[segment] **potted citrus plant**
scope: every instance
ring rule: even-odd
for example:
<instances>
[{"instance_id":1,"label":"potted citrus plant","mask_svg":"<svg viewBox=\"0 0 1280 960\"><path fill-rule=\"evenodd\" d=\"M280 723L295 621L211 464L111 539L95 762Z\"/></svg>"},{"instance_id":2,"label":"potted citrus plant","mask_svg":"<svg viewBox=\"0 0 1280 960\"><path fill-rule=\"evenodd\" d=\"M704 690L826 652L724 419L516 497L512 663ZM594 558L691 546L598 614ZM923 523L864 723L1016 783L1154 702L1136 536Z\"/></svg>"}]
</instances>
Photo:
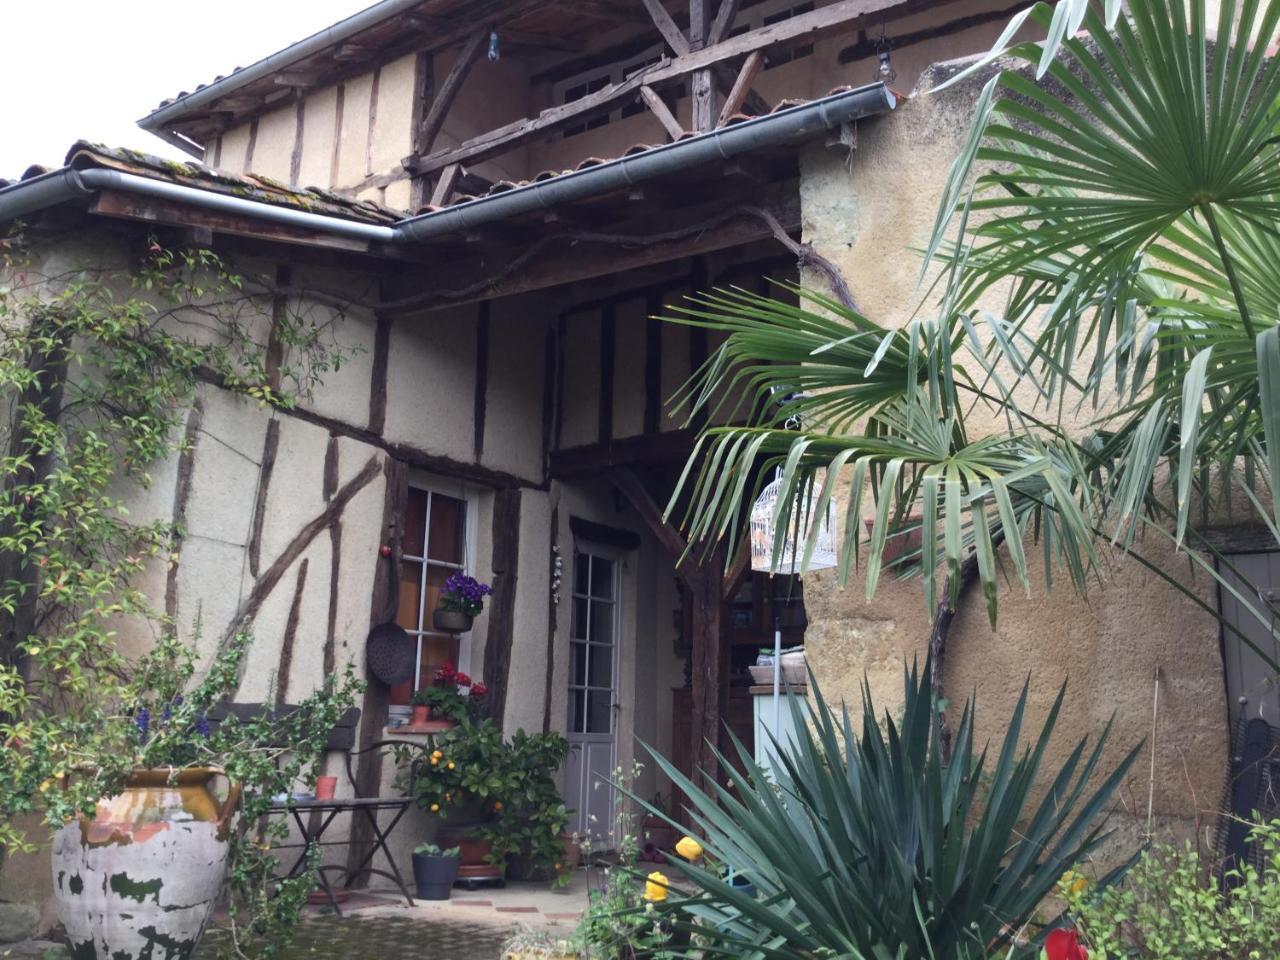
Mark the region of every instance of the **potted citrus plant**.
<instances>
[{"instance_id":1,"label":"potted citrus plant","mask_svg":"<svg viewBox=\"0 0 1280 960\"><path fill-rule=\"evenodd\" d=\"M433 626L438 630L451 633L462 633L470 630L475 617L483 610L484 598L492 593L491 587L462 572L458 571L449 576L442 588L437 608L433 613Z\"/></svg>"}]
</instances>

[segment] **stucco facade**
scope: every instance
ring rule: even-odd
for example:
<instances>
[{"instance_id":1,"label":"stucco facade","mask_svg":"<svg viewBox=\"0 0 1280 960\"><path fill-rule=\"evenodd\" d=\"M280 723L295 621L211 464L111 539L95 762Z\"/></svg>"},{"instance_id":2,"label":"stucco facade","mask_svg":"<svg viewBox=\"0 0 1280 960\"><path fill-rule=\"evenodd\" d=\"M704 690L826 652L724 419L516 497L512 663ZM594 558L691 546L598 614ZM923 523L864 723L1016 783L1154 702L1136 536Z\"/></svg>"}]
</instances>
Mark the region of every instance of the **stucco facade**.
<instances>
[{"instance_id":1,"label":"stucco facade","mask_svg":"<svg viewBox=\"0 0 1280 960\"><path fill-rule=\"evenodd\" d=\"M603 231L615 210L523 223L514 250L494 253L490 242L506 225L460 235L427 249L302 250L296 239L233 248L257 275L289 277L288 308L322 319L347 360L293 410L270 410L204 383L186 417L189 450L154 468L152 488L128 493L133 517L182 521L183 535L174 564L149 568L143 586L186 627L200 621L199 652L206 658L248 612L256 638L237 700L298 699L348 663L365 677L365 637L387 614L372 607L381 580L397 572L380 548L398 545L404 531L387 523L395 476L468 503L468 570L484 581L500 578L510 606L505 729L566 731L570 692L569 566L586 524L613 535L619 572L616 696L616 764L646 759L640 741L671 753L679 736L672 692L687 685L685 656L678 655L687 598L661 530L621 493L614 473L630 444L670 445L682 460L642 464L668 494L693 434L683 412L666 405L718 343L713 335L656 319L699 289L795 277L795 254L767 233L654 258L630 270L606 267L514 296L437 298L432 309L384 309L391 278L448 286L450 269L520 258L565 221ZM1049 764L1114 718L1111 764L1138 740L1146 745L1121 793L1116 851L1132 845L1147 827L1183 834L1206 820L1221 798L1230 749L1219 625L1188 598L1120 554L1111 554L1085 597L1061 575L1048 592L1038 550L1030 550L1032 590L1004 586L998 628L991 629L978 591L966 597L949 636L946 688L954 710L975 694L980 736L997 738L1024 683L1030 686L1029 727L1038 724L1064 681L1069 685ZM759 196L776 187L800 212L788 230L842 270L862 312L884 325L906 324L919 297L917 254L931 231L948 169L967 135L981 78L928 96L951 59L987 48L1007 21L1004 2L978 0L944 5L890 21L893 35L912 39L894 51L895 87L917 93L835 146L813 139L772 182L747 188ZM423 86L445 84L456 52L427 57L399 53L334 83L280 98L250 121L230 123L205 145L205 161L226 171L339 189L408 213L422 200L399 161L412 151ZM924 656L933 617L918 581L884 580L871 600L857 576L842 590L829 571L805 579L807 657L828 698L857 704L864 675L882 709L895 712L905 663ZM450 109L435 144L440 150L558 103L554 57L482 58ZM546 135L472 167L491 182L527 178L668 138L652 113L618 110L607 123L572 136ZM865 30L821 34L808 53L760 73L756 89L767 101L814 98L873 79L875 35ZM9 858L0 877L0 899L47 900L47 853ZM89 231L70 249L59 237L47 251L49 257L123 263L128 256L116 233ZM462 643L460 668L482 680L496 632L487 611ZM1186 561L1166 546L1147 543L1147 556L1212 606L1217 600L1209 577L1191 581ZM693 201L637 190L618 203L649 212L656 230ZM434 833L434 818L414 810L396 837L401 871L414 844ZM376 685L364 702L363 740L386 734L387 690ZM641 795L670 794L670 784L650 767L636 787ZM250 327L266 343L274 303L265 294ZM669 97L679 122L693 121L687 92ZM121 635L133 649L147 643L147 630L124 623ZM569 239L566 260L598 253L590 242ZM335 518L306 534L337 496L346 503ZM384 790L398 789L389 764L380 770ZM746 414L730 402L718 414L726 422ZM619 259L640 243L604 248ZM820 288L825 281L806 270L800 282ZM344 758L331 754L325 770L338 774ZM557 556L565 582L554 583Z\"/></svg>"}]
</instances>

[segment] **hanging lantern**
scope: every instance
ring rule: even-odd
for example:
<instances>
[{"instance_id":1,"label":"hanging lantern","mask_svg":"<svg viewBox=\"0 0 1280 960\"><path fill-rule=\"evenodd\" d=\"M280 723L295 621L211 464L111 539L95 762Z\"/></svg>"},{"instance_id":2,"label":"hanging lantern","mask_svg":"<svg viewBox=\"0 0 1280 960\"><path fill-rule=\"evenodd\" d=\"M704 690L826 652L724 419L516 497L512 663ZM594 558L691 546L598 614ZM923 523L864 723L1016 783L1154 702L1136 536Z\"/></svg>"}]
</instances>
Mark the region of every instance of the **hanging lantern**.
<instances>
[{"instance_id":1,"label":"hanging lantern","mask_svg":"<svg viewBox=\"0 0 1280 960\"><path fill-rule=\"evenodd\" d=\"M816 483L798 493L790 515L786 537L775 569L773 562L775 542L774 516L782 486L782 477L777 477L763 489L752 508L750 519L751 567L754 571L787 575L836 567L837 561L833 502L829 500L821 517L817 517L818 493L821 483ZM815 522L820 523L812 554L803 572L800 568L809 534Z\"/></svg>"}]
</instances>

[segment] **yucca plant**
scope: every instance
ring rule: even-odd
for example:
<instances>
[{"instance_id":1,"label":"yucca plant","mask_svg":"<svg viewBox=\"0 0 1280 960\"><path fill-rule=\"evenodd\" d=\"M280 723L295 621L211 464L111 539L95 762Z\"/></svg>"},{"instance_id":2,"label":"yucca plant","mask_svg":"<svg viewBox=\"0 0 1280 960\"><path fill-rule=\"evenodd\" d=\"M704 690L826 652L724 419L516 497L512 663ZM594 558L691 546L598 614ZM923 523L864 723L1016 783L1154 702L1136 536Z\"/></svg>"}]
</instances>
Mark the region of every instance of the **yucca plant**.
<instances>
[{"instance_id":1,"label":"yucca plant","mask_svg":"<svg viewBox=\"0 0 1280 960\"><path fill-rule=\"evenodd\" d=\"M661 909L675 926L695 936L688 956L860 960L981 960L1005 955L1015 938L1035 939L1031 916L1067 869L1087 857L1105 837L1104 812L1138 751L1130 751L1099 784L1093 782L1108 741L1109 727L1091 744L1081 739L1056 771L1041 768L1064 694L1061 689L1038 733L1024 744L1025 688L1007 724L1003 742L993 762L975 741L973 703L965 705L950 759L944 762L939 734L930 718L935 707L927 672L913 668L904 672L904 706L899 720L878 715L865 683L860 727L845 708L830 707L811 678L810 699L788 698L796 728L772 774L763 770L737 742L738 766L723 762L729 784L701 789L659 755L656 761L688 798L687 806L708 855L755 884L759 898L753 898L712 870L675 860L678 885L693 887L691 896L670 896Z\"/></svg>"},{"instance_id":2,"label":"yucca plant","mask_svg":"<svg viewBox=\"0 0 1280 960\"><path fill-rule=\"evenodd\" d=\"M971 132L949 175L923 261L933 280L917 318L902 328L883 326L812 290L798 290L798 304L733 289L702 294L674 320L724 332L725 340L679 398L693 412L744 392L762 414L748 424L707 429L671 502L694 543L740 538L750 504L777 470L784 484L775 520L775 559L796 529L816 537L818 524L792 518L798 503L822 515L834 497L845 517L838 575L843 584L864 549L867 594L878 587L886 538L908 518L919 513L924 545L898 569L922 574L926 604L935 610L939 568L958 591L960 564L973 554L993 624L1001 560L1029 590L1029 541L1043 551L1046 583L1062 569L1082 592L1107 541L1144 563L1138 537L1172 543L1268 632L1276 619L1255 592L1235 587L1228 558L1211 558L1196 525L1233 500L1280 543L1280 134L1280 57L1268 55L1280 25L1280 0L1222 0L1216 21L1206 20L1206 0L1063 0L1019 13L993 51L1023 63L994 75L979 98ZM1005 45L1031 21L1044 28L1044 40ZM864 502L874 517L871 535L860 543ZM1269 662L1269 656L1228 622L1224 625ZM1205 611L1218 614L1197 592L1190 595Z\"/></svg>"}]
</instances>

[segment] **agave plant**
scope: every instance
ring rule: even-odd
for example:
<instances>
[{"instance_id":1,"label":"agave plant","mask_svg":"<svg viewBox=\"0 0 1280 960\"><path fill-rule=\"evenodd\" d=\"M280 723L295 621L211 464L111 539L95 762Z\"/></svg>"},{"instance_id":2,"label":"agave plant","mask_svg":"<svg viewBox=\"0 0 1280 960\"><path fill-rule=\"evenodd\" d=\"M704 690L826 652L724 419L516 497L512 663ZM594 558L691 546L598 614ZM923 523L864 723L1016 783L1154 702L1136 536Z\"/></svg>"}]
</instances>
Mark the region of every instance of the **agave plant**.
<instances>
[{"instance_id":1,"label":"agave plant","mask_svg":"<svg viewBox=\"0 0 1280 960\"><path fill-rule=\"evenodd\" d=\"M1003 743L993 763L975 742L973 703L965 706L950 760L943 762L940 737L930 718L935 705L927 674L913 668L905 673L904 709L899 720L878 716L865 683L860 728L847 711L830 708L812 678L809 701L789 697L795 732L780 752L780 765L768 774L738 742L738 765L722 762L730 783L701 789L659 755L656 761L688 798L688 809L711 857L752 882L759 893L755 899L713 870L677 861L673 863L694 893L668 899L663 909L676 926L695 934L703 957L806 958L839 957L849 960L976 960L996 956L1021 934L1033 940L1038 932L1028 928L1033 913L1066 870L1089 855L1105 837L1102 815L1138 751L1130 751L1101 783L1090 786L1109 738L1105 728L1093 745L1081 739L1056 771L1042 771L1043 758L1064 696L1062 689L1030 746L1022 745L1026 688L1008 721Z\"/></svg>"},{"instance_id":2,"label":"agave plant","mask_svg":"<svg viewBox=\"0 0 1280 960\"><path fill-rule=\"evenodd\" d=\"M681 505L691 541L737 540L752 500L776 472L783 484L775 516L775 567L790 535L811 550L829 503L841 500L845 518L838 573L843 584L864 548L867 594L877 589L888 534L918 513L923 547L896 563L923 576L926 603L934 610L939 569L958 591L960 563L975 555L991 621L998 615L997 568L1003 556L1029 589L1028 541L1038 539L1046 578L1063 569L1082 591L1106 541L1144 562L1137 533L1176 544L1268 631L1275 618L1251 594L1232 585L1228 558L1207 559L1197 526L1224 502L1240 502L1280 542L1280 131L1280 57L1266 56L1280 24L1280 0L1222 0L1216 24L1206 22L1205 0L1062 0L1020 13L985 62L1002 53L1022 66L998 72L982 91L970 136L951 170L925 252L934 316L887 328L814 291L796 290L795 303L733 289L701 295L675 320L721 331L728 336L679 399L694 411L745 391L763 413L750 423L706 430L668 509ZM1042 26L1046 39L1005 46L1030 20ZM874 521L865 545L860 533L863 502L871 503Z\"/></svg>"}]
</instances>

